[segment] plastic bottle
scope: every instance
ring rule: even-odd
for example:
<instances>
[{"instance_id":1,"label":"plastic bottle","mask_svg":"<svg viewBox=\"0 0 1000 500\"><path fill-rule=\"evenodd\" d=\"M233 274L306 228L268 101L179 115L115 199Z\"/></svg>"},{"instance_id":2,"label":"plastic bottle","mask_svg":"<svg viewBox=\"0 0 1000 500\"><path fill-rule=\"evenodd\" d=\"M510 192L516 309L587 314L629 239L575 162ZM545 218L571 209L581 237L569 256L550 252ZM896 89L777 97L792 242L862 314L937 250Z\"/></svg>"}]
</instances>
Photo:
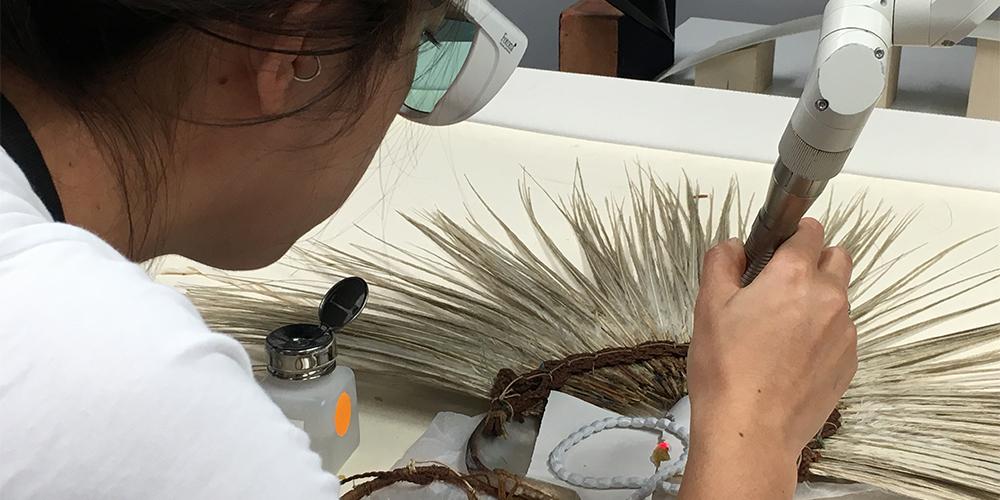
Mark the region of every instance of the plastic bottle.
<instances>
[{"instance_id":1,"label":"plastic bottle","mask_svg":"<svg viewBox=\"0 0 1000 500\"><path fill-rule=\"evenodd\" d=\"M368 294L368 285L359 278L348 278L338 283L328 292L319 308L319 325L299 324L282 327L268 335L266 345L268 356L268 374L260 384L292 423L303 429L309 436L311 449L320 455L323 469L336 474L360 444L356 381L352 369L337 364L336 332L352 321L363 310Z\"/></svg>"}]
</instances>

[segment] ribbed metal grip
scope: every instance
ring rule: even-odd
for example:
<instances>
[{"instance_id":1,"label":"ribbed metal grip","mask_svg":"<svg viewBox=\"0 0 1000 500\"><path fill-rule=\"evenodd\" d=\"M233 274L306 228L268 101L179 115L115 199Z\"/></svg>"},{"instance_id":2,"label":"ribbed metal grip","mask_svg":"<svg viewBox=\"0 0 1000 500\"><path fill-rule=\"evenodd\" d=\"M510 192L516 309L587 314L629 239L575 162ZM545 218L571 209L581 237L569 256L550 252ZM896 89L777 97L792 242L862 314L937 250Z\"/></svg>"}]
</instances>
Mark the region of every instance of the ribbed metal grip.
<instances>
[{"instance_id":1,"label":"ribbed metal grip","mask_svg":"<svg viewBox=\"0 0 1000 500\"><path fill-rule=\"evenodd\" d=\"M752 283L770 261L778 246L769 244L764 240L771 240L761 234L767 231L758 230L756 224L745 245L745 251L747 267L741 278L741 284L745 287Z\"/></svg>"},{"instance_id":2,"label":"ribbed metal grip","mask_svg":"<svg viewBox=\"0 0 1000 500\"><path fill-rule=\"evenodd\" d=\"M810 180L794 173L784 165L783 161L779 158L775 165L768 193L763 206L759 211L745 245L747 267L740 281L744 287L752 283L770 261L780 245L794 234L802 217L822 191L827 181Z\"/></svg>"},{"instance_id":3,"label":"ribbed metal grip","mask_svg":"<svg viewBox=\"0 0 1000 500\"><path fill-rule=\"evenodd\" d=\"M813 147L796 134L790 123L779 143L780 156L784 165L793 173L803 178L815 181L827 181L837 175L842 169L851 151L850 149L838 152L829 152L820 150Z\"/></svg>"},{"instance_id":4,"label":"ribbed metal grip","mask_svg":"<svg viewBox=\"0 0 1000 500\"><path fill-rule=\"evenodd\" d=\"M794 234L797 223L797 219L791 224L785 224L775 229L770 228L762 221L767 219L765 213L760 213L755 221L744 247L747 265L744 273L741 278L741 284L745 287L752 283L770 261L781 244Z\"/></svg>"}]
</instances>

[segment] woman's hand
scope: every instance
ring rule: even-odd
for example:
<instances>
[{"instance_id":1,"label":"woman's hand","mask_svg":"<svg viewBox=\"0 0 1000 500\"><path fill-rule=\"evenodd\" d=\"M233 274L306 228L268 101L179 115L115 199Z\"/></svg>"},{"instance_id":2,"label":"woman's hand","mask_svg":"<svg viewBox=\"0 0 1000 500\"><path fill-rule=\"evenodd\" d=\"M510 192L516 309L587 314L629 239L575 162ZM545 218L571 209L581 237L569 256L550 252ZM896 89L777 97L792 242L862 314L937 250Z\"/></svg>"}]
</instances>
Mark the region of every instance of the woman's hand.
<instances>
[{"instance_id":1,"label":"woman's hand","mask_svg":"<svg viewBox=\"0 0 1000 500\"><path fill-rule=\"evenodd\" d=\"M688 358L688 381L692 410L690 459L681 498L789 498L794 489L797 459L802 448L817 434L854 376L857 365L857 333L848 313L847 289L852 269L851 259L841 248L823 248L823 227L814 219L803 219L796 234L780 247L772 260L749 287L740 288L740 279L745 267L744 249L737 239L715 246L705 255L700 292L696 306L694 334Z\"/></svg>"}]
</instances>

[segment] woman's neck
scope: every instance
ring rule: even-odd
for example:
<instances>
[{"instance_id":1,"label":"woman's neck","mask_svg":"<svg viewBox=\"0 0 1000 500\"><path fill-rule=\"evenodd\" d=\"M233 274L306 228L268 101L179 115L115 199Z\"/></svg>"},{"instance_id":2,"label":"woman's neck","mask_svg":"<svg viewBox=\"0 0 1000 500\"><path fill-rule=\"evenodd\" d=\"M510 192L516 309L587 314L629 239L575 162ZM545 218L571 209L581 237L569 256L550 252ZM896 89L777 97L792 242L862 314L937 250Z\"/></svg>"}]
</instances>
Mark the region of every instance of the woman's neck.
<instances>
[{"instance_id":1,"label":"woman's neck","mask_svg":"<svg viewBox=\"0 0 1000 500\"><path fill-rule=\"evenodd\" d=\"M63 105L29 79L4 66L3 70L2 91L22 116L41 152L57 190L67 222L93 232L132 260L140 261L156 256L151 246L142 244L143 240L152 242L159 241L151 226L149 235L143 235L145 224L137 225L134 238L129 222L149 219L136 212L136 207L127 208L117 166L110 163L89 129L76 111Z\"/></svg>"}]
</instances>

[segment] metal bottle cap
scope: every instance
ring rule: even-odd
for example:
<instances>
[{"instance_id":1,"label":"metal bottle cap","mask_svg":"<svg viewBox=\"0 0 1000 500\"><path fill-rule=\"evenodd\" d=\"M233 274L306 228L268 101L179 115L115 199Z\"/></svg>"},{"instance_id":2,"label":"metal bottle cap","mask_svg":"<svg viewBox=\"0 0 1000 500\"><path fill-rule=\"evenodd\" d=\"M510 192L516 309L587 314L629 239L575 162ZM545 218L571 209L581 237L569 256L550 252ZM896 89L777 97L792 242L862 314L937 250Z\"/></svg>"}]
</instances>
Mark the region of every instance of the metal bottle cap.
<instances>
[{"instance_id":1,"label":"metal bottle cap","mask_svg":"<svg viewBox=\"0 0 1000 500\"><path fill-rule=\"evenodd\" d=\"M340 281L329 290L319 308L320 325L300 324L288 325L271 332L267 337L265 345L268 356L268 371L276 377L291 380L308 380L318 378L331 372L336 368L337 347L334 335L358 316L366 304L368 295L368 287L366 282L360 278L352 277Z\"/></svg>"},{"instance_id":2,"label":"metal bottle cap","mask_svg":"<svg viewBox=\"0 0 1000 500\"><path fill-rule=\"evenodd\" d=\"M279 378L293 380L306 380L320 377L332 371L336 366L337 349L333 333L327 329L317 325L299 324L285 326L269 334L265 343L268 356L268 372Z\"/></svg>"}]
</instances>

